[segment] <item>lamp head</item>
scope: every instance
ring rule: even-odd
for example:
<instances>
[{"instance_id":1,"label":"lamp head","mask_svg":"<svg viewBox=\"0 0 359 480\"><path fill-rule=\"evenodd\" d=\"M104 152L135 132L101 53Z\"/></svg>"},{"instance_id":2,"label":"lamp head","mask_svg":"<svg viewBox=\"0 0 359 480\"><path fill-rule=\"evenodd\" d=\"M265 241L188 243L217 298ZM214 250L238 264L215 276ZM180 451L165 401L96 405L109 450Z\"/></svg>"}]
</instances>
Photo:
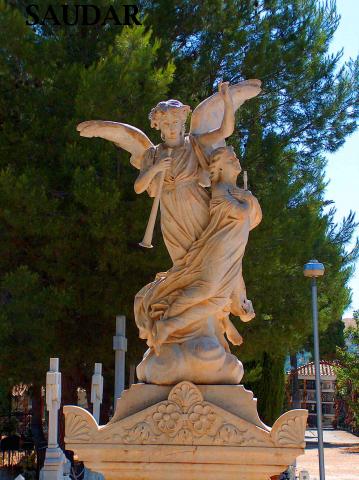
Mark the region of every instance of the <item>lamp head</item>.
<instances>
[{"instance_id":1,"label":"lamp head","mask_svg":"<svg viewBox=\"0 0 359 480\"><path fill-rule=\"evenodd\" d=\"M315 259L310 261L304 265L304 271L303 269L304 276L314 278L321 276L323 276L325 271L324 265L317 260Z\"/></svg>"}]
</instances>

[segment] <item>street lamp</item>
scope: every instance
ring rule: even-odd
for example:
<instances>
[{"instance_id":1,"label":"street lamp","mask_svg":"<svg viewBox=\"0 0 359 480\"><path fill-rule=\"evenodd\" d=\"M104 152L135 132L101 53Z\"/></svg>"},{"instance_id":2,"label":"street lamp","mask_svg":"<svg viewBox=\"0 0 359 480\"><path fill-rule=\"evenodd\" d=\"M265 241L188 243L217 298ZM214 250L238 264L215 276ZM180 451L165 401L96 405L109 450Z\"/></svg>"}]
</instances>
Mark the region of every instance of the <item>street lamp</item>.
<instances>
[{"instance_id":1,"label":"street lamp","mask_svg":"<svg viewBox=\"0 0 359 480\"><path fill-rule=\"evenodd\" d=\"M325 480L324 455L323 441L322 418L321 392L320 379L320 363L319 342L318 319L317 292L317 277L324 275L325 267L317 260L311 260L306 264L304 266L304 276L312 278L312 311L313 323L314 345L315 374L316 394L317 422L318 441L319 461L320 480Z\"/></svg>"}]
</instances>

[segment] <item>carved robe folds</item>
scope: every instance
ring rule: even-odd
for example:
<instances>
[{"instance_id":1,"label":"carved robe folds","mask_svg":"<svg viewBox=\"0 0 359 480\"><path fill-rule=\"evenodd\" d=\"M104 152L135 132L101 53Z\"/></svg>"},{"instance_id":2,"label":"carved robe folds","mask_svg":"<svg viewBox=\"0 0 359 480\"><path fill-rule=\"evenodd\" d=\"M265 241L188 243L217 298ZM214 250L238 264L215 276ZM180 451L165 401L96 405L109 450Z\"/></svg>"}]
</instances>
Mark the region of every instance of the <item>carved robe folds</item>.
<instances>
[{"instance_id":1,"label":"carved robe folds","mask_svg":"<svg viewBox=\"0 0 359 480\"><path fill-rule=\"evenodd\" d=\"M186 135L183 145L172 149L172 168L166 173L161 198L161 228L164 241L174 265L179 265L191 246L199 237L208 224L209 218L209 194L200 184L204 174L193 147L195 140ZM145 171L155 163L168 155L168 149L161 144L147 150L142 161L141 171ZM158 176L153 179L148 190L149 196L154 196L158 190Z\"/></svg>"},{"instance_id":2,"label":"carved robe folds","mask_svg":"<svg viewBox=\"0 0 359 480\"><path fill-rule=\"evenodd\" d=\"M147 351L143 360L137 368L137 376L142 382L160 384L175 384L183 380L189 380L197 384L239 384L243 374L242 364L230 351L224 336L226 319L230 312L241 317L245 322L249 313L245 307L252 304L247 300L242 274L242 261L250 230L260 222L261 210L258 202L252 194L234 186L224 192L220 190L214 194L210 204L210 222L198 240L194 243L185 257L183 265L157 276L156 280L142 289L137 295L135 301L135 317L141 338L146 338L149 347L153 347L160 338L161 350L156 354L153 348Z\"/></svg>"}]
</instances>

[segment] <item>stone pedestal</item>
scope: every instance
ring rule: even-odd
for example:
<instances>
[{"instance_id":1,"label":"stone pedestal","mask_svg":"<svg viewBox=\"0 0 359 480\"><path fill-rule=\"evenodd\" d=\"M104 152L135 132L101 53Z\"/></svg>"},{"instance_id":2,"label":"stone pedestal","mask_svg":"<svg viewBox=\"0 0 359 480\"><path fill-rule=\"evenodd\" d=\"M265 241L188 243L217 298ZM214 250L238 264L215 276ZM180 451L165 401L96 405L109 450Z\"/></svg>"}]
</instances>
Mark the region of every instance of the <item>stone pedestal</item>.
<instances>
[{"instance_id":1,"label":"stone pedestal","mask_svg":"<svg viewBox=\"0 0 359 480\"><path fill-rule=\"evenodd\" d=\"M66 418L65 437L66 448L74 451L90 470L102 473L107 480L181 480L185 479L198 480L238 479L243 480L268 480L271 476L281 473L300 455L304 453L304 438L307 410L294 410L283 414L270 429L259 419L253 394L240 386L195 385L185 380L173 387L141 384L136 384L123 393L117 404L115 415L107 425L99 427L92 415L84 409L74 406L63 407Z\"/></svg>"},{"instance_id":2,"label":"stone pedestal","mask_svg":"<svg viewBox=\"0 0 359 480\"><path fill-rule=\"evenodd\" d=\"M62 450L58 447L52 448L51 447L46 449L46 454L45 458L44 465L40 472L40 480L64 480L64 466L66 463L66 458Z\"/></svg>"}]
</instances>

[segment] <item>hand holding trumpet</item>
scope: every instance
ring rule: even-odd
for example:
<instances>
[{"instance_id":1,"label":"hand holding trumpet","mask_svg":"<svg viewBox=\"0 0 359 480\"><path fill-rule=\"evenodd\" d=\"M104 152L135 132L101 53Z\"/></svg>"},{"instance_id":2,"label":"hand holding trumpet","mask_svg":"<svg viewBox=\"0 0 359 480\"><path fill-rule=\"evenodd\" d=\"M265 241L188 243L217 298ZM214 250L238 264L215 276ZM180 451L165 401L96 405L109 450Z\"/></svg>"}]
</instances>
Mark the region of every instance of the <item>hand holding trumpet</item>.
<instances>
[{"instance_id":1,"label":"hand holding trumpet","mask_svg":"<svg viewBox=\"0 0 359 480\"><path fill-rule=\"evenodd\" d=\"M156 163L154 164L152 168L156 174L160 172L164 172L168 171L171 167L172 163L172 158L168 156L161 159Z\"/></svg>"}]
</instances>

